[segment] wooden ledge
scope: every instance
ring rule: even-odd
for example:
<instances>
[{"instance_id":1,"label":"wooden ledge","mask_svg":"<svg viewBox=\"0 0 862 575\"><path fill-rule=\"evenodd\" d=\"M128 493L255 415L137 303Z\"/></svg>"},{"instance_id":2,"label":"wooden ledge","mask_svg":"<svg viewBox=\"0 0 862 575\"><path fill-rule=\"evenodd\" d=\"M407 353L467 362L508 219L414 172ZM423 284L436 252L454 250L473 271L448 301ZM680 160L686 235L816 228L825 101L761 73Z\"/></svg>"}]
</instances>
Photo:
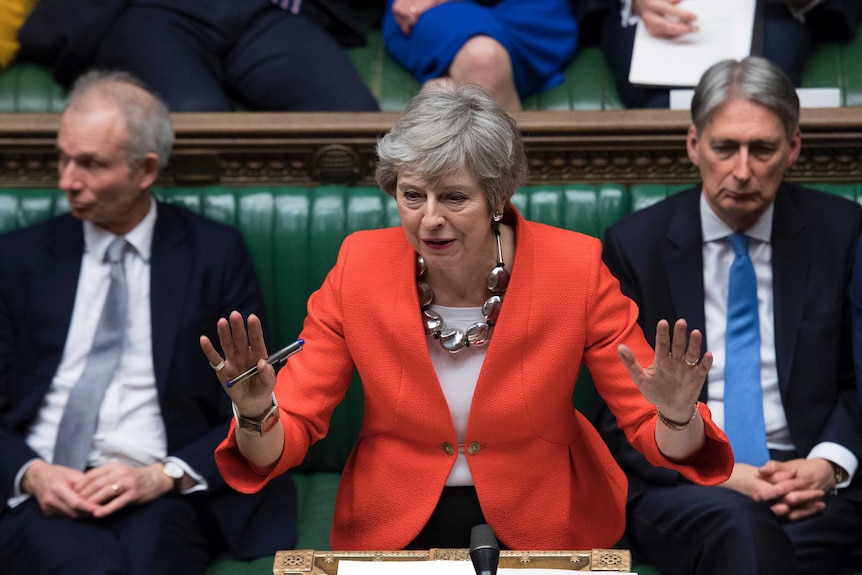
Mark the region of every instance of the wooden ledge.
<instances>
[{"instance_id":1,"label":"wooden ledge","mask_svg":"<svg viewBox=\"0 0 862 575\"><path fill-rule=\"evenodd\" d=\"M176 139L171 165L164 171L160 185L311 186L322 184L342 184L374 186L375 146L378 137L386 132L397 118L398 113L232 113L179 113L173 115ZM622 110L618 111L525 111L513 114L524 136L530 161L531 184L574 182L599 183L694 182L698 177L685 152L685 136L690 120L686 111L654 110ZM803 134L803 154L789 174L792 180L806 182L862 182L862 107L802 110L801 127ZM0 114L0 187L52 187L56 185L55 137L59 114Z\"/></svg>"},{"instance_id":2,"label":"wooden ledge","mask_svg":"<svg viewBox=\"0 0 862 575\"><path fill-rule=\"evenodd\" d=\"M273 568L273 575L337 575L339 561L436 561L440 560L453 561L470 561L469 549L431 549L410 551L331 551L293 550L276 552ZM576 551L572 550L556 551L520 551L504 550L500 551L499 568L517 568L554 569L582 572L631 572L631 551L623 549L593 549Z\"/></svg>"}]
</instances>

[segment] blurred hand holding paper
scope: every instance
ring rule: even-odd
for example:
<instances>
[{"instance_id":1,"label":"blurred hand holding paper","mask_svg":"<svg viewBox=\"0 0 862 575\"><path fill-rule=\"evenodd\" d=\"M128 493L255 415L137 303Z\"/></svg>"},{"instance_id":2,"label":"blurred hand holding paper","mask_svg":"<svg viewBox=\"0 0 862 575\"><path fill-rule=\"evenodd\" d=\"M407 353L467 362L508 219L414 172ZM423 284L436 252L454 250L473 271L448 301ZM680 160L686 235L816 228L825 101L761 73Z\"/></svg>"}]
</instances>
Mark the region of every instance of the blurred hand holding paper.
<instances>
[{"instance_id":1,"label":"blurred hand holding paper","mask_svg":"<svg viewBox=\"0 0 862 575\"><path fill-rule=\"evenodd\" d=\"M755 0L682 0L677 7L697 14L697 31L670 39L652 37L641 22L637 25L629 77L630 83L640 85L694 87L709 66L724 59L742 59L751 53L752 40L755 17Z\"/></svg>"}]
</instances>

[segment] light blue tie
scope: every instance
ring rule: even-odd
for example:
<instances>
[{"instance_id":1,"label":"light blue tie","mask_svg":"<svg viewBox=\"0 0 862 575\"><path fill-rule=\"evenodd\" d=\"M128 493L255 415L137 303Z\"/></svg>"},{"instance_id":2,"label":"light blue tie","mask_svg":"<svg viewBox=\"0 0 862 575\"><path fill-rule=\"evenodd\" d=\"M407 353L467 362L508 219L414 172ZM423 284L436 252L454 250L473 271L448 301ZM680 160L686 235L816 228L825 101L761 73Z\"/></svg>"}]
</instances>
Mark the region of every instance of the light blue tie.
<instances>
[{"instance_id":1,"label":"light blue tie","mask_svg":"<svg viewBox=\"0 0 862 575\"><path fill-rule=\"evenodd\" d=\"M128 307L128 294L124 266L124 254L128 244L124 238L118 237L108 247L107 258L110 263L110 286L83 374L72 390L61 420L55 446L54 463L81 470L85 469L91 448L99 411L106 389L113 379L122 354Z\"/></svg>"},{"instance_id":2,"label":"light blue tie","mask_svg":"<svg viewBox=\"0 0 862 575\"><path fill-rule=\"evenodd\" d=\"M760 331L758 309L756 275L748 252L749 237L736 233L727 238L736 256L730 268L728 298L724 402L725 412L725 431L731 444L736 462L760 466L769 460L763 412L762 389L760 375Z\"/></svg>"}]
</instances>

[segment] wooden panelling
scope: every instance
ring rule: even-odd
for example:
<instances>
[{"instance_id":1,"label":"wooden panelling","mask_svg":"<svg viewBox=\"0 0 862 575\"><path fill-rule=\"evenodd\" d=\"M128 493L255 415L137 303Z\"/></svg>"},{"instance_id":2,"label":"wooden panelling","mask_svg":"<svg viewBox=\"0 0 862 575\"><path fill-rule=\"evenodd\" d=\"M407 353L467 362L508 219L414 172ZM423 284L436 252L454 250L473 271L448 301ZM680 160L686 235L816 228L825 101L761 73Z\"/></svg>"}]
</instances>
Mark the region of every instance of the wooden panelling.
<instances>
[{"instance_id":1,"label":"wooden panelling","mask_svg":"<svg viewBox=\"0 0 862 575\"><path fill-rule=\"evenodd\" d=\"M232 113L174 113L176 140L172 160L163 173L160 185L208 185L253 186L266 185L309 186L331 183L374 186L375 142L399 116L395 113ZM599 183L694 182L698 176L685 151L685 136L689 122L688 112L664 110L622 110L618 111L526 111L513 114L524 136L530 162L532 184L571 182ZM790 172L788 178L802 182L862 182L862 107L826 109L805 109L802 114L803 154ZM0 187L50 187L56 185L55 135L59 118L57 114L15 114L0 114Z\"/></svg>"}]
</instances>

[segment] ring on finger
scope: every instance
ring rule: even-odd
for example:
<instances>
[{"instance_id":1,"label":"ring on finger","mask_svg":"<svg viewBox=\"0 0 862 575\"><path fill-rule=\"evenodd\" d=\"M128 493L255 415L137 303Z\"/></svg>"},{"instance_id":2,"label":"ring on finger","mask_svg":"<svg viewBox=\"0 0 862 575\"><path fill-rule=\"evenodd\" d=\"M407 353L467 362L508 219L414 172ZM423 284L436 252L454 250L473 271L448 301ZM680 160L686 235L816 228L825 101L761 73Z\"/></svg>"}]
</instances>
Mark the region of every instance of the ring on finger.
<instances>
[{"instance_id":1,"label":"ring on finger","mask_svg":"<svg viewBox=\"0 0 862 575\"><path fill-rule=\"evenodd\" d=\"M687 366L692 367L696 366L699 362L699 357L697 360L691 361L687 359L689 358L684 357L684 362Z\"/></svg>"},{"instance_id":2,"label":"ring on finger","mask_svg":"<svg viewBox=\"0 0 862 575\"><path fill-rule=\"evenodd\" d=\"M117 483L113 483L110 487L112 491L116 494L118 494L119 493L121 489L119 485Z\"/></svg>"},{"instance_id":3,"label":"ring on finger","mask_svg":"<svg viewBox=\"0 0 862 575\"><path fill-rule=\"evenodd\" d=\"M225 362L226 361L222 360L217 364L215 364L209 363L210 367L216 372L218 372L224 368L225 366Z\"/></svg>"},{"instance_id":4,"label":"ring on finger","mask_svg":"<svg viewBox=\"0 0 862 575\"><path fill-rule=\"evenodd\" d=\"M416 6L415 5L411 5L410 7L409 5L408 11L412 14L417 14L418 10Z\"/></svg>"}]
</instances>

